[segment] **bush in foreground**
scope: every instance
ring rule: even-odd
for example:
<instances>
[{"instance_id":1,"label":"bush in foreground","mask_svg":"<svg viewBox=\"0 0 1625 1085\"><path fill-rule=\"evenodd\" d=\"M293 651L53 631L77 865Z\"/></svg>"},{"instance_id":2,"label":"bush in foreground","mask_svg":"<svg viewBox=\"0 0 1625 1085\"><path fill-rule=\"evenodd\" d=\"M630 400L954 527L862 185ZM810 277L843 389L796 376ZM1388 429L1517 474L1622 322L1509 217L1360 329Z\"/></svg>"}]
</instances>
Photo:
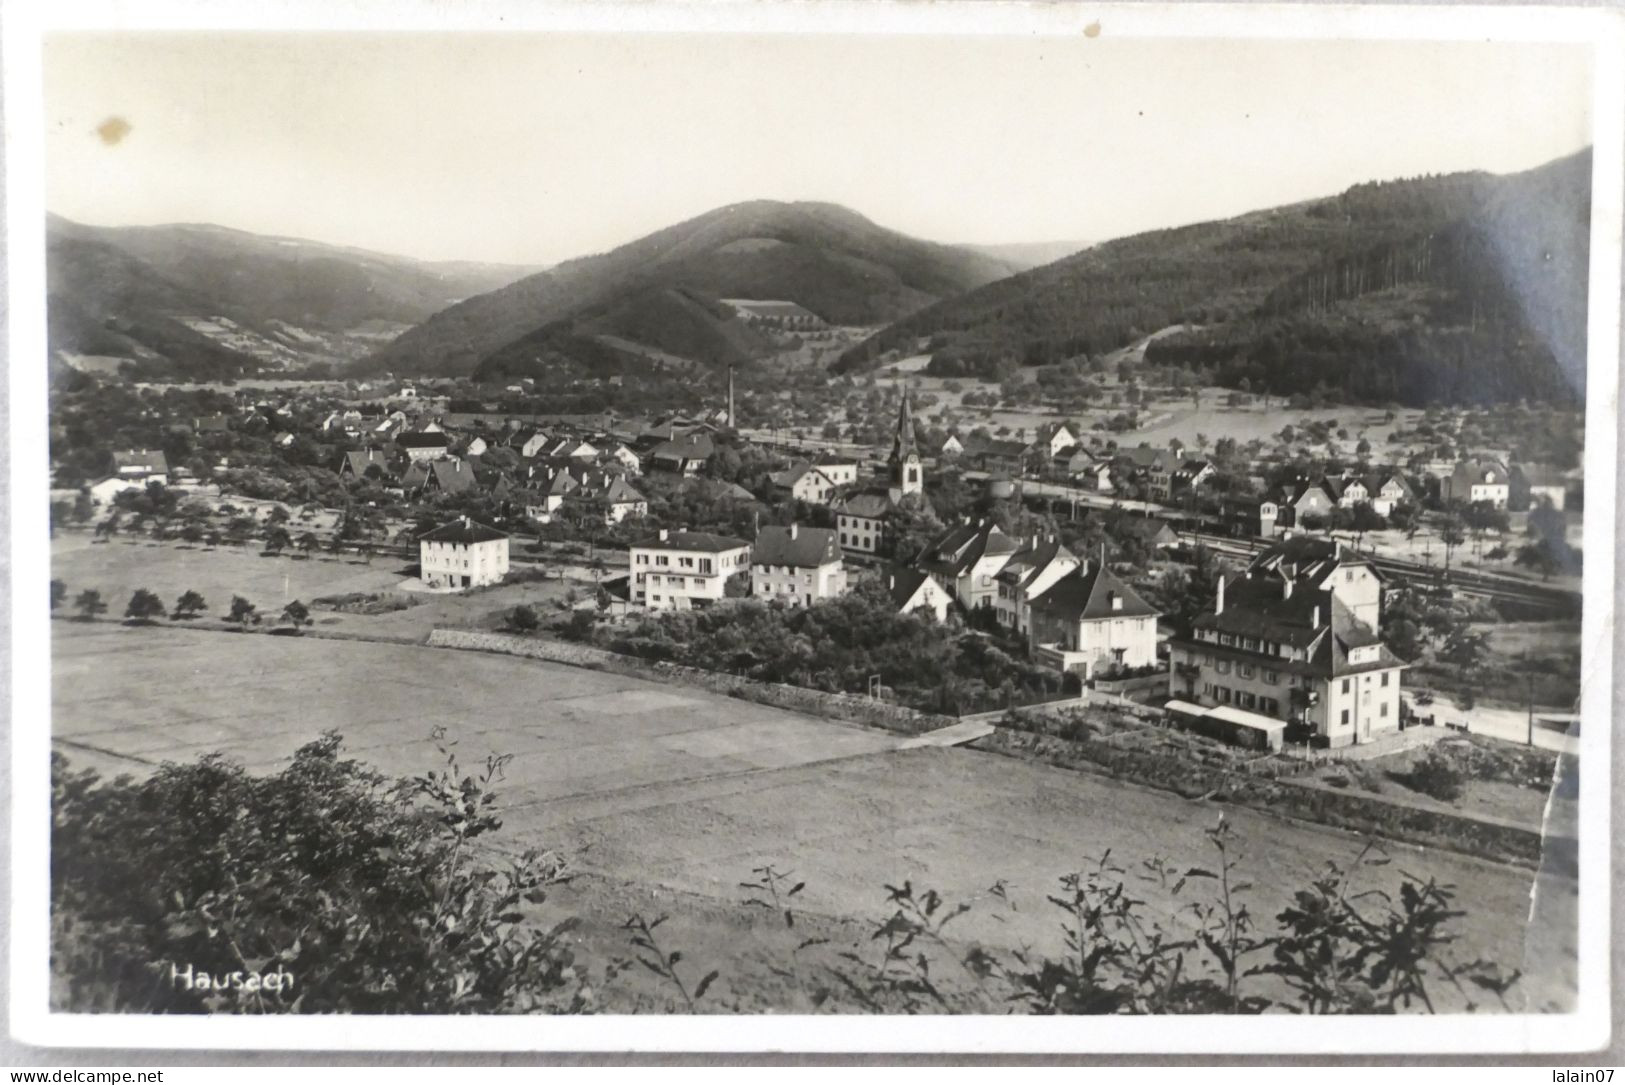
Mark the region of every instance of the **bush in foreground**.
<instances>
[{"instance_id":1,"label":"bush in foreground","mask_svg":"<svg viewBox=\"0 0 1625 1085\"><path fill-rule=\"evenodd\" d=\"M78 1012L455 1013L591 1012L599 1005L594 983L614 988L635 973L660 994L636 993L636 1007L684 1013L739 1006L717 1000L731 986L724 971L670 943L664 916L610 917L629 941L631 957L580 961L568 942L575 921L543 922L537 911L566 870L558 856L529 852L514 860L498 859L485 838L500 829L494 790L507 759L490 756L480 771L463 773L451 744L437 733L444 766L421 777L392 781L340 755L341 739L331 733L299 750L288 769L258 778L214 755L187 765L166 765L148 780L104 782L53 759L52 938L53 1006ZM1450 959L1459 911L1453 887L1404 875L1394 895L1356 884L1359 873L1388 861L1371 846L1346 870L1330 864L1269 923L1247 905L1253 887L1239 877L1235 836L1223 817L1208 833L1214 860L1208 867L1175 868L1154 858L1125 867L1108 854L1064 877L1042 902L1020 901L1002 880L978 895L985 903L955 902L909 880L884 887L885 910L863 938L843 947L802 931L795 908L804 883L768 864L742 884L741 914L759 909L782 935L773 1010L890 1013L1386 1013L1434 1009L1438 988L1452 987L1464 1008L1504 995L1517 979L1488 962ZM1058 936L1050 952L984 946L960 936L963 916L980 906L1003 918L1038 902L1052 910ZM196 990L175 976L290 975L286 988ZM1148 890L1184 904L1166 927L1144 900Z\"/></svg>"}]
</instances>

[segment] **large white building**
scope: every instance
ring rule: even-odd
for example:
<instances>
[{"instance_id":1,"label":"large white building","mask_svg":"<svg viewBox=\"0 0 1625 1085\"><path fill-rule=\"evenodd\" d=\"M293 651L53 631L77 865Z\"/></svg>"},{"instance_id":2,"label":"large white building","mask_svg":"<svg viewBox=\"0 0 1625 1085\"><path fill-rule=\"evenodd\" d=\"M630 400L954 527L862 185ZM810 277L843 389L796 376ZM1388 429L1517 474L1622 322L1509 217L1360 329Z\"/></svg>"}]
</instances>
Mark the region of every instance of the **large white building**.
<instances>
[{"instance_id":1,"label":"large white building","mask_svg":"<svg viewBox=\"0 0 1625 1085\"><path fill-rule=\"evenodd\" d=\"M842 564L842 552L835 529L807 528L792 523L789 527L768 526L761 529L752 547L751 562L752 596L767 601L776 600L791 606L807 606L843 594L847 586L847 577Z\"/></svg>"},{"instance_id":2,"label":"large white building","mask_svg":"<svg viewBox=\"0 0 1625 1085\"><path fill-rule=\"evenodd\" d=\"M1170 641L1169 694L1187 710L1222 709L1229 723L1258 733L1291 728L1289 737L1331 747L1362 743L1399 728L1403 664L1379 639L1382 581L1368 560L1332 540L1300 535L1260 553L1243 575L1219 579L1213 611L1196 618L1189 635Z\"/></svg>"},{"instance_id":3,"label":"large white building","mask_svg":"<svg viewBox=\"0 0 1625 1085\"><path fill-rule=\"evenodd\" d=\"M661 529L658 534L633 545L629 551L631 598L652 610L690 609L709 605L725 598L728 578L738 575L749 576L751 546L743 540L706 533Z\"/></svg>"},{"instance_id":4,"label":"large white building","mask_svg":"<svg viewBox=\"0 0 1625 1085\"><path fill-rule=\"evenodd\" d=\"M500 582L509 570L509 536L494 528L462 517L420 536L420 578L427 587L438 589L476 587Z\"/></svg>"}]
</instances>

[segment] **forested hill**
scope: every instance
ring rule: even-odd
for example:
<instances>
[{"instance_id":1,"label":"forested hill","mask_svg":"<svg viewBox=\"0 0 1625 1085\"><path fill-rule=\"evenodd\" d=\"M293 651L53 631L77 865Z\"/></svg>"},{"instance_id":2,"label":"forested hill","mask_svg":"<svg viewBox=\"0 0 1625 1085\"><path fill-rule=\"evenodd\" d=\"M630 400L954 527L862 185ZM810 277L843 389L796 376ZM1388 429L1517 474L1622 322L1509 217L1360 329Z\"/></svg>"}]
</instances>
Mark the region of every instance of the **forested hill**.
<instances>
[{"instance_id":1,"label":"forested hill","mask_svg":"<svg viewBox=\"0 0 1625 1085\"><path fill-rule=\"evenodd\" d=\"M1586 151L1525 173L1500 177L1473 172L1358 185L1339 196L1113 241L928 308L885 329L841 358L838 369L859 370L889 351L929 347L934 372L985 374L1107 352L1174 324L1193 325L1192 330L1159 338L1146 349L1147 362L1205 368L1217 382L1287 394L1321 389L1365 400L1410 402L1571 397L1583 381L1590 152Z\"/></svg>"},{"instance_id":2,"label":"forested hill","mask_svg":"<svg viewBox=\"0 0 1625 1085\"><path fill-rule=\"evenodd\" d=\"M513 372L558 358L590 367L607 340L712 365L761 348L718 300L732 298L791 301L832 324L877 327L946 297L1008 275L1014 268L997 258L967 249L921 241L884 228L845 208L824 203L757 201L724 207L653 233L606 253L574 260L448 308L398 337L367 360L363 369L417 375Z\"/></svg>"},{"instance_id":3,"label":"forested hill","mask_svg":"<svg viewBox=\"0 0 1625 1085\"><path fill-rule=\"evenodd\" d=\"M342 363L358 358L411 325L469 295L487 291L531 272L534 268L461 262L431 262L299 239L258 234L206 224L112 227L90 226L50 214L47 220L48 309L53 363L155 379L183 378L205 380Z\"/></svg>"}]
</instances>

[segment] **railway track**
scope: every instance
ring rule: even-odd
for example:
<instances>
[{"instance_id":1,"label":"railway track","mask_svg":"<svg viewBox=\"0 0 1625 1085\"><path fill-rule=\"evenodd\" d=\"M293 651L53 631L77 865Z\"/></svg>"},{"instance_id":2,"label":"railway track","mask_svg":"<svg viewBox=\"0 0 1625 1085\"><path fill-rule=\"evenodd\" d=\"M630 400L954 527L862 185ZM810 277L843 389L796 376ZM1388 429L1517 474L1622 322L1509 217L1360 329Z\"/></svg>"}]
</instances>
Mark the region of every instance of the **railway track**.
<instances>
[{"instance_id":1,"label":"railway track","mask_svg":"<svg viewBox=\"0 0 1625 1085\"><path fill-rule=\"evenodd\" d=\"M1382 573L1398 583L1427 590L1445 589L1460 595L1513 602L1563 616L1577 616L1581 610L1582 598L1580 593L1557 587L1468 570L1452 569L1447 576L1442 570L1388 557L1368 555L1373 565ZM1270 545L1263 540L1243 539L1188 531L1179 533L1181 540L1202 545L1218 553L1249 560Z\"/></svg>"}]
</instances>

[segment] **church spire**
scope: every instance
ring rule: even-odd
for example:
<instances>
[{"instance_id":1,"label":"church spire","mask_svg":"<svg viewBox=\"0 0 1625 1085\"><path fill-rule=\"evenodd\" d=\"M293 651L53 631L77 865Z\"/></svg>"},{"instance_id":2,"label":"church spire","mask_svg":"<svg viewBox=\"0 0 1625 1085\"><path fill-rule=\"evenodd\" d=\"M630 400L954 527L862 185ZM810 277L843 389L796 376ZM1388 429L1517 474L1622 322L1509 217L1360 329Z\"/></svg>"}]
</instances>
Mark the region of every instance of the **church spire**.
<instances>
[{"instance_id":1,"label":"church spire","mask_svg":"<svg viewBox=\"0 0 1625 1085\"><path fill-rule=\"evenodd\" d=\"M923 469L916 445L910 399L905 391L902 396L892 450L888 461L891 478L891 491L894 502L904 496L923 493Z\"/></svg>"},{"instance_id":2,"label":"church spire","mask_svg":"<svg viewBox=\"0 0 1625 1085\"><path fill-rule=\"evenodd\" d=\"M901 397L899 412L890 460L894 467L902 460L909 456L918 456L915 444L915 433L910 400L906 392Z\"/></svg>"}]
</instances>

